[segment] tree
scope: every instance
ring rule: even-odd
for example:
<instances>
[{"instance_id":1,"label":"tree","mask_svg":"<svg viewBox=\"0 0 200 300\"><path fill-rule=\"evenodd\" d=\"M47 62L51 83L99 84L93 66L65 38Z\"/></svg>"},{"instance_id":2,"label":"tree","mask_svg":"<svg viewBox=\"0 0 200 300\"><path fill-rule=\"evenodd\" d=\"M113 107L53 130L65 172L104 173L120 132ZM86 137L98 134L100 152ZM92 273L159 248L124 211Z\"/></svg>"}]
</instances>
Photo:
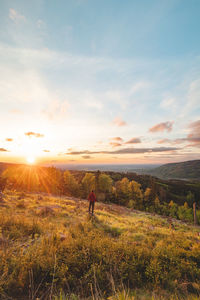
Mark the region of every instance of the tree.
<instances>
[{"instance_id":1,"label":"tree","mask_svg":"<svg viewBox=\"0 0 200 300\"><path fill-rule=\"evenodd\" d=\"M186 197L187 201L187 202L189 205L190 206L194 205L193 204L194 201L195 203L195 198L193 193L190 191L189 191Z\"/></svg>"},{"instance_id":2,"label":"tree","mask_svg":"<svg viewBox=\"0 0 200 300\"><path fill-rule=\"evenodd\" d=\"M175 217L176 219L177 215L178 205L171 200L169 204L170 212L169 213L171 217Z\"/></svg>"},{"instance_id":3,"label":"tree","mask_svg":"<svg viewBox=\"0 0 200 300\"><path fill-rule=\"evenodd\" d=\"M96 183L95 179L95 175L90 173L86 173L83 179L82 180L82 191L83 197L87 197L89 193L93 190L95 190L95 183Z\"/></svg>"},{"instance_id":4,"label":"tree","mask_svg":"<svg viewBox=\"0 0 200 300\"><path fill-rule=\"evenodd\" d=\"M111 191L112 187L112 182L113 182L110 176L106 174L100 174L98 178L98 191L100 192L107 193Z\"/></svg>"},{"instance_id":5,"label":"tree","mask_svg":"<svg viewBox=\"0 0 200 300\"><path fill-rule=\"evenodd\" d=\"M61 194L62 188L62 174L60 170L54 167L50 167L44 170L43 178L40 178L41 183L45 186L44 187L48 193L51 192L49 193L57 194Z\"/></svg>"},{"instance_id":6,"label":"tree","mask_svg":"<svg viewBox=\"0 0 200 300\"><path fill-rule=\"evenodd\" d=\"M137 208L142 209L143 207L143 194L141 188L141 184L140 184L137 182L133 180L129 183L130 192L131 194L131 198L135 203Z\"/></svg>"},{"instance_id":7,"label":"tree","mask_svg":"<svg viewBox=\"0 0 200 300\"><path fill-rule=\"evenodd\" d=\"M144 201L145 207L147 207L151 206L153 198L152 200L152 192L151 188L147 187L144 193Z\"/></svg>"},{"instance_id":8,"label":"tree","mask_svg":"<svg viewBox=\"0 0 200 300\"><path fill-rule=\"evenodd\" d=\"M159 208L160 204L160 201L158 196L157 195L154 201L155 208Z\"/></svg>"},{"instance_id":9,"label":"tree","mask_svg":"<svg viewBox=\"0 0 200 300\"><path fill-rule=\"evenodd\" d=\"M70 173L70 171L65 171L63 175L64 181L64 193L71 196L75 196L75 197L79 196L80 192L80 188L78 183L74 177L73 174Z\"/></svg>"},{"instance_id":10,"label":"tree","mask_svg":"<svg viewBox=\"0 0 200 300\"><path fill-rule=\"evenodd\" d=\"M112 182L113 182L110 176L106 174L103 173L101 174L102 173L98 174L98 181L97 188L98 192L97 194L98 200L104 202L105 200L109 200L113 198L112 189Z\"/></svg>"},{"instance_id":11,"label":"tree","mask_svg":"<svg viewBox=\"0 0 200 300\"><path fill-rule=\"evenodd\" d=\"M130 186L128 178L124 177L121 181L117 181L115 186L116 188L116 196L118 200L119 205L120 204L127 204L128 202L129 199L130 201L131 193Z\"/></svg>"}]
</instances>

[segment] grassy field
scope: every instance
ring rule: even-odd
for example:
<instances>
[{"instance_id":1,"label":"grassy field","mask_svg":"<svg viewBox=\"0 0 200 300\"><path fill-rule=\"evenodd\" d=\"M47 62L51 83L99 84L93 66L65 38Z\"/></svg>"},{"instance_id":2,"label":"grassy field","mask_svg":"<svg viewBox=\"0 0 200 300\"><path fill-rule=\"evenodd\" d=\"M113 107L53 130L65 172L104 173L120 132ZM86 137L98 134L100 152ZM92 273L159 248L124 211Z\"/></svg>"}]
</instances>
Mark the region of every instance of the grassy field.
<instances>
[{"instance_id":1,"label":"grassy field","mask_svg":"<svg viewBox=\"0 0 200 300\"><path fill-rule=\"evenodd\" d=\"M55 197L38 194L29 194L6 191L4 199L0 204L0 299L116 299L120 300L127 299L200 299L200 228L185 224L177 220L171 220L159 216L133 210L115 205L96 203L94 218L88 214L88 202L84 200L74 199L67 197Z\"/></svg>"}]
</instances>

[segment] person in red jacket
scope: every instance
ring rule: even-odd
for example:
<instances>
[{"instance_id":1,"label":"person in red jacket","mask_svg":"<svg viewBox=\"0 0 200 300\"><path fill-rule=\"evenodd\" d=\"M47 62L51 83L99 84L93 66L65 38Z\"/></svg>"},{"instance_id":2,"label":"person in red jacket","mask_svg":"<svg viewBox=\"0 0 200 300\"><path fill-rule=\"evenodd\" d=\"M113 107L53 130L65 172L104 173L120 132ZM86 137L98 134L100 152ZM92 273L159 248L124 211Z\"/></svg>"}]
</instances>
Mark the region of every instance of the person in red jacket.
<instances>
[{"instance_id":1,"label":"person in red jacket","mask_svg":"<svg viewBox=\"0 0 200 300\"><path fill-rule=\"evenodd\" d=\"M92 206L92 214L93 216L94 209L94 205L96 200L97 200L93 190L92 191L89 195L88 197L89 203L89 214Z\"/></svg>"}]
</instances>

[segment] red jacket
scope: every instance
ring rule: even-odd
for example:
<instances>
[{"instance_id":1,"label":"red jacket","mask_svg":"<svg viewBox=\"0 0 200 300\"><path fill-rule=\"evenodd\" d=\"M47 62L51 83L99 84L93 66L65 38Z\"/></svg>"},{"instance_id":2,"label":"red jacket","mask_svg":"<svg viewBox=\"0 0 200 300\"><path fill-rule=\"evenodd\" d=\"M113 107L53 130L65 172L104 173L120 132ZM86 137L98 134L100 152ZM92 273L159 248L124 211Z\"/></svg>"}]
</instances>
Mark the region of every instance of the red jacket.
<instances>
[{"instance_id":1,"label":"red jacket","mask_svg":"<svg viewBox=\"0 0 200 300\"><path fill-rule=\"evenodd\" d=\"M88 200L92 202L96 201L96 197L94 193L95 192L91 192L88 197Z\"/></svg>"}]
</instances>

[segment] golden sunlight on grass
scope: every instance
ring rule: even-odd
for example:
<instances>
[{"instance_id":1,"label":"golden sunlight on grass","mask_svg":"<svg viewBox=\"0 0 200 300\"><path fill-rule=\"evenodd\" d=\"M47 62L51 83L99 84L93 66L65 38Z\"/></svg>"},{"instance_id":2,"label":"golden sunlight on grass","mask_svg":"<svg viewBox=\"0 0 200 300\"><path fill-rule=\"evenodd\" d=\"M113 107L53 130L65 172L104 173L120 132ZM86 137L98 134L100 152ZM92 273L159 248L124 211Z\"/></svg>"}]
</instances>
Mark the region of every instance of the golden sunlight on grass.
<instances>
[{"instance_id":1,"label":"golden sunlight on grass","mask_svg":"<svg viewBox=\"0 0 200 300\"><path fill-rule=\"evenodd\" d=\"M88 216L88 201L69 197L49 196L45 193L38 194L12 191L6 190L4 194L4 201L0 206L0 258L0 269L2 273L0 277L0 292L4 292L2 299L27 299L26 295L30 288L36 299L50 299L51 293L56 296L51 298L56 300L77 299L91 299L90 294L94 295L93 299L108 299L112 300L135 299L172 299L199 299L200 284L199 279L199 257L200 245L199 228L173 219L174 228L170 227L167 219L160 216L129 209L115 204L108 204L97 202L95 206L95 217ZM74 297L68 298L68 288ZM81 292L78 285L81 274L80 284L83 288ZM125 291L126 285L134 290ZM123 279L123 286L120 284ZM102 297L97 296L101 293Z\"/></svg>"}]
</instances>

